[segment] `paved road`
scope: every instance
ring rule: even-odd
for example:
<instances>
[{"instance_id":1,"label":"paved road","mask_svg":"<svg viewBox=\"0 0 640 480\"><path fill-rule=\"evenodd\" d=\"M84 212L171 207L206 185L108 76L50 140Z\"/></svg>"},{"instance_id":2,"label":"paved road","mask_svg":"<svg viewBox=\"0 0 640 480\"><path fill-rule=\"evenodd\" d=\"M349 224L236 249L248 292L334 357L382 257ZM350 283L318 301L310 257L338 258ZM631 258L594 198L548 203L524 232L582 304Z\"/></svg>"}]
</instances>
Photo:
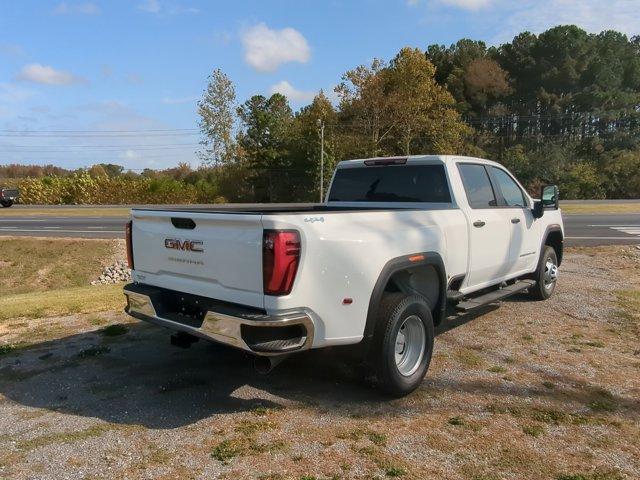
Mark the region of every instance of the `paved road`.
<instances>
[{"instance_id":1,"label":"paved road","mask_svg":"<svg viewBox=\"0 0 640 480\"><path fill-rule=\"evenodd\" d=\"M3 217L0 209L0 235L47 236L66 237L103 238L122 238L126 217L74 216L56 216L56 210L52 208L52 214L44 216L16 217ZM640 213L637 214L610 214L568 215L564 216L567 239L566 245L640 244Z\"/></svg>"}]
</instances>

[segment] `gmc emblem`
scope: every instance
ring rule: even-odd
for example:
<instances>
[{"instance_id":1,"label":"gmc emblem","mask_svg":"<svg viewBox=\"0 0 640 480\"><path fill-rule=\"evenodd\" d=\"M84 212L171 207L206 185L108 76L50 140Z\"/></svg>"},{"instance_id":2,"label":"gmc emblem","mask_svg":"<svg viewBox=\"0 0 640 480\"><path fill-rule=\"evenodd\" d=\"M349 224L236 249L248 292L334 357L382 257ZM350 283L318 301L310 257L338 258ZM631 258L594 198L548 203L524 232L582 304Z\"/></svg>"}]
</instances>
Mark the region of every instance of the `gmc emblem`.
<instances>
[{"instance_id":1,"label":"gmc emblem","mask_svg":"<svg viewBox=\"0 0 640 480\"><path fill-rule=\"evenodd\" d=\"M201 241L190 240L170 239L168 238L164 240L165 248L170 249L186 251L197 252L203 252L203 242Z\"/></svg>"}]
</instances>

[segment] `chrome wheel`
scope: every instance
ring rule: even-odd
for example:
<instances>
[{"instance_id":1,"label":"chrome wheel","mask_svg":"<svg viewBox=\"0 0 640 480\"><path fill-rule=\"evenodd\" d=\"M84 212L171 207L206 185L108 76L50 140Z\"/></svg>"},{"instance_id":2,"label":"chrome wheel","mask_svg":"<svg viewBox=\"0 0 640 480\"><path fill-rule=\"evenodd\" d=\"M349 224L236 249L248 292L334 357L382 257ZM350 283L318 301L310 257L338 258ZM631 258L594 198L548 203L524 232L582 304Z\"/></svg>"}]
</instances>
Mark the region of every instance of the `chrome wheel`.
<instances>
[{"instance_id":1,"label":"chrome wheel","mask_svg":"<svg viewBox=\"0 0 640 480\"><path fill-rule=\"evenodd\" d=\"M411 315L404 320L397 334L395 344L395 361L399 372L404 376L411 376L418 368L423 358L425 350L426 336L425 328L421 319L415 315Z\"/></svg>"},{"instance_id":2,"label":"chrome wheel","mask_svg":"<svg viewBox=\"0 0 640 480\"><path fill-rule=\"evenodd\" d=\"M544 288L547 289L551 289L554 285L557 280L558 276L558 268L553 259L550 256L545 263L545 267L543 276Z\"/></svg>"}]
</instances>

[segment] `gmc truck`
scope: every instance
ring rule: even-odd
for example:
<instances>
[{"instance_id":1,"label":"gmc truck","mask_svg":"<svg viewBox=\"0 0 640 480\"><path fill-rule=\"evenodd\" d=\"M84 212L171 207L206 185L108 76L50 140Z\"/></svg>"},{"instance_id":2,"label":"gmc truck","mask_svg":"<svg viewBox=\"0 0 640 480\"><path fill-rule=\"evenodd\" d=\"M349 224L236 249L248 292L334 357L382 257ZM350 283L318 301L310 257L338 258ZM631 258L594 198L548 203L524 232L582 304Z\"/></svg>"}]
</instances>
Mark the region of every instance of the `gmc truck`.
<instances>
[{"instance_id":1,"label":"gmc truck","mask_svg":"<svg viewBox=\"0 0 640 480\"><path fill-rule=\"evenodd\" d=\"M432 155L354 160L339 162L324 203L310 206L205 208L133 209L127 228L127 250L133 281L125 287L126 311L132 316L173 330L172 343L184 347L201 338L233 346L255 354L257 368L266 372L286 356L304 350L351 344L381 389L398 397L418 388L430 364L434 341L434 325L525 290L534 299L547 300L555 289L563 253L564 233L556 186L543 186L540 200L533 200L517 180L500 164L483 159L455 156Z\"/></svg>"}]
</instances>

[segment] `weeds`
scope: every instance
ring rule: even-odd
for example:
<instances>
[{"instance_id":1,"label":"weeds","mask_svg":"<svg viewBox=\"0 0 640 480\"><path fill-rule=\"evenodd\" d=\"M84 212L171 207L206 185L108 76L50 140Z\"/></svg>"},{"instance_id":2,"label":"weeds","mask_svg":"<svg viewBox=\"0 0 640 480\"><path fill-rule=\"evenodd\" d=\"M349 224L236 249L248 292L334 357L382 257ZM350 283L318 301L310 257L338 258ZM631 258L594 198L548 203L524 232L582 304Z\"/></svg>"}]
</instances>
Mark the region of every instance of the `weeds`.
<instances>
[{"instance_id":1,"label":"weeds","mask_svg":"<svg viewBox=\"0 0 640 480\"><path fill-rule=\"evenodd\" d=\"M114 324L106 327L101 331L102 335L108 337L112 337L122 335L128 332L128 327L122 324Z\"/></svg>"}]
</instances>

